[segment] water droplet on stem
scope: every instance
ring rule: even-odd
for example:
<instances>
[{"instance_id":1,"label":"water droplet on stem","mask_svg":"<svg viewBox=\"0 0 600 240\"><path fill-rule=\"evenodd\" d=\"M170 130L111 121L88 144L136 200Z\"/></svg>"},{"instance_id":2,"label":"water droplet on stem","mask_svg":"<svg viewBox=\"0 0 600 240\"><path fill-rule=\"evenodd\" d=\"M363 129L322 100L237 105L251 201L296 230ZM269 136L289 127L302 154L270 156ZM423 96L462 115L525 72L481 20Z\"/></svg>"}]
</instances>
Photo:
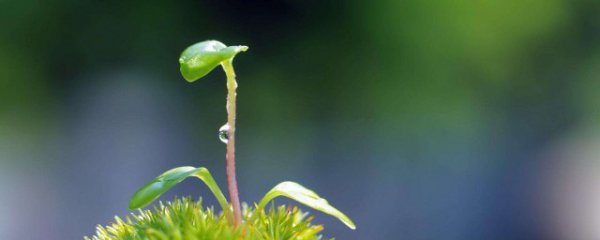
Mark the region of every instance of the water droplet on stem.
<instances>
[{"instance_id":1,"label":"water droplet on stem","mask_svg":"<svg viewBox=\"0 0 600 240\"><path fill-rule=\"evenodd\" d=\"M229 125L226 123L219 129L218 136L221 141L226 144L228 143L229 133Z\"/></svg>"}]
</instances>

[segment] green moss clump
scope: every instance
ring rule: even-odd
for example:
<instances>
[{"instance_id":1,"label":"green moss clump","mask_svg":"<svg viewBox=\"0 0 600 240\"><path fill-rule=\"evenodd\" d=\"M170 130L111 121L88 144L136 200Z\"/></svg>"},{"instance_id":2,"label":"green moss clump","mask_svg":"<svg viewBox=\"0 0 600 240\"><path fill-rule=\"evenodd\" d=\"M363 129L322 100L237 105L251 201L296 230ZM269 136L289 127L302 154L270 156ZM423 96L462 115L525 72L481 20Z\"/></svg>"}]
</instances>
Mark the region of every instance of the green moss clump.
<instances>
[{"instance_id":1,"label":"green moss clump","mask_svg":"<svg viewBox=\"0 0 600 240\"><path fill-rule=\"evenodd\" d=\"M87 240L172 240L176 239L185 240L288 240L312 240L321 239L320 233L324 228L320 225L311 225L312 217L295 207L280 206L276 208L272 206L269 211L257 210L252 207L244 206L243 213L244 221L239 227L234 228L223 214L217 213L211 208L203 208L200 201L195 202L189 197L179 199L177 198L164 204L162 202L152 210L140 210L138 214L132 214L123 220L115 216L115 222L105 227L98 225L95 236L83 238Z\"/></svg>"}]
</instances>

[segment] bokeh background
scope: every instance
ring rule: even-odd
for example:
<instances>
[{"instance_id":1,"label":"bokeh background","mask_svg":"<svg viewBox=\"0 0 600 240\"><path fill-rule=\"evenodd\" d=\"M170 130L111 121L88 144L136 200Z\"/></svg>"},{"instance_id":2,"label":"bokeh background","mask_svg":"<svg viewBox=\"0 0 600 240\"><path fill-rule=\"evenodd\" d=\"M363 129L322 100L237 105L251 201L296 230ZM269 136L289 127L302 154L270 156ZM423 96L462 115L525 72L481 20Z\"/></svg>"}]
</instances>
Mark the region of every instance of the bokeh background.
<instances>
[{"instance_id":1,"label":"bokeh background","mask_svg":"<svg viewBox=\"0 0 600 240\"><path fill-rule=\"evenodd\" d=\"M359 228L353 232L333 218L316 212L315 222L325 224L324 235L345 239L537 239L600 240L600 2L595 0L421 1L316 1L270 0L248 1L176 1L0 0L0 239L77 239L93 234L96 224L109 224L115 215L127 215L127 202L136 189L165 170L181 165L207 166L225 189L225 146L217 139L217 130L226 120L224 74L219 70L190 85L178 73L178 56L184 48L200 40L217 39L229 45L246 44L251 49L235 58L238 81L238 178L243 201L256 201L277 182L291 179L312 188L354 219ZM202 196L206 204L216 203L204 185L192 179L170 191L162 200L183 195Z\"/></svg>"}]
</instances>

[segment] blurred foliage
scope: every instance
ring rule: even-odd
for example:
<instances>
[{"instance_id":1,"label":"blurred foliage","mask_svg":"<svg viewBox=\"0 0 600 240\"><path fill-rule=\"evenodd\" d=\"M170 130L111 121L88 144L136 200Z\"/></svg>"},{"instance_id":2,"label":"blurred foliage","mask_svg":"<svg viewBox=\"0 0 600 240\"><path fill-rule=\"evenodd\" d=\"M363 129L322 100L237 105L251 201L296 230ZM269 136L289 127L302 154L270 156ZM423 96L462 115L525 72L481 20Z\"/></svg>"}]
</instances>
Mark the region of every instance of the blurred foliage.
<instances>
[{"instance_id":1,"label":"blurred foliage","mask_svg":"<svg viewBox=\"0 0 600 240\"><path fill-rule=\"evenodd\" d=\"M590 9L597 9L597 1L539 0L475 2L446 0L433 2L411 1L393 1L329 3L283 1L278 3L266 1L244 2L231 1L215 2L179 1L175 2L105 1L59 1L51 4L34 1L2 1L0 45L2 116L60 108L60 95L75 83L73 78L88 71L127 65L147 68L159 75L173 76L177 50L199 39L214 38L234 39L256 45L254 56L243 70L251 73L242 87L278 88L262 90L279 101L257 102L261 99L242 99L247 105L270 109L265 118L297 111L318 113L327 119L349 116L370 115L374 123L387 131L407 126L420 132L424 129L471 128L479 129L494 117L489 109L502 109L508 100L516 98L529 102L554 97L550 87L580 83L578 69L560 69L553 66L592 64L590 53L578 51L577 45L584 43L594 44L598 36L576 26L586 26L596 33L598 17ZM335 17L328 14L331 9L335 9Z\"/></svg>"}]
</instances>

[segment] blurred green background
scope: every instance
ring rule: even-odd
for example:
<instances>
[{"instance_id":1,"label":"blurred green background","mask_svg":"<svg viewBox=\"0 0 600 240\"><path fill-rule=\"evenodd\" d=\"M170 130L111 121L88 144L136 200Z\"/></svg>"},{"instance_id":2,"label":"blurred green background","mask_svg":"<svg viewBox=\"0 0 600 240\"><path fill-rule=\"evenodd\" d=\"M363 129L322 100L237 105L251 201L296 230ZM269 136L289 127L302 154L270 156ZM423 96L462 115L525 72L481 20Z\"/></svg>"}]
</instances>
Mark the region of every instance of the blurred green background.
<instances>
[{"instance_id":1,"label":"blurred green background","mask_svg":"<svg viewBox=\"0 0 600 240\"><path fill-rule=\"evenodd\" d=\"M599 148L600 100L600 2L595 0L423 1L296 1L284 0L234 1L100 1L62 0L52 1L0 1L0 239L77 239L93 233L96 224L108 224L116 214L126 215L128 198L143 184L166 169L182 165L207 166L225 189L225 146L217 139L217 130L226 120L224 74L220 70L191 85L181 78L177 60L182 49L196 42L215 38L229 45L247 44L251 49L235 58L238 81L238 175L242 201L256 201L271 187L282 180L293 180L313 189L354 219L359 228L353 232L331 217L317 213L315 223L325 223L325 236L352 239L579 239L559 226L586 220L545 221L545 214L559 208L538 189L561 195L549 182L552 174L577 162L561 156L562 149ZM204 196L207 204L216 203L205 187L193 180L173 189L163 200L179 195ZM600 229L600 220L589 228ZM584 159L597 160L600 153Z\"/></svg>"}]
</instances>

